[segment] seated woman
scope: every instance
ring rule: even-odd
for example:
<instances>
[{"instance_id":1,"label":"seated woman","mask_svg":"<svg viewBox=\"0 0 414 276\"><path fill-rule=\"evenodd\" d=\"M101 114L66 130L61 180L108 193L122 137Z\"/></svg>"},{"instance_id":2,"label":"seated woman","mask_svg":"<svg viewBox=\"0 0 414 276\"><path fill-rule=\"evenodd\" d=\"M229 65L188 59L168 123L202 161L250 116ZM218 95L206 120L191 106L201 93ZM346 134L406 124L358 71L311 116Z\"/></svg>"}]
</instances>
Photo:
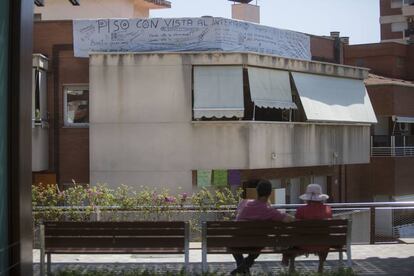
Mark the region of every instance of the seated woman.
<instances>
[{"instance_id":1,"label":"seated woman","mask_svg":"<svg viewBox=\"0 0 414 276\"><path fill-rule=\"evenodd\" d=\"M306 189L306 193L300 196L299 198L307 203L307 205L297 209L295 217L299 220L317 220L328 219L332 218L332 212L331 207L324 204L323 202L327 200L329 196L325 194L322 194L322 189L320 185L316 184L309 184ZM323 272L323 266L329 252L329 248L321 247L310 246L301 248L305 251L310 252L315 252L319 257L319 263L318 272L321 273ZM283 254L282 265L289 265L289 259L294 263L294 256Z\"/></svg>"}]
</instances>

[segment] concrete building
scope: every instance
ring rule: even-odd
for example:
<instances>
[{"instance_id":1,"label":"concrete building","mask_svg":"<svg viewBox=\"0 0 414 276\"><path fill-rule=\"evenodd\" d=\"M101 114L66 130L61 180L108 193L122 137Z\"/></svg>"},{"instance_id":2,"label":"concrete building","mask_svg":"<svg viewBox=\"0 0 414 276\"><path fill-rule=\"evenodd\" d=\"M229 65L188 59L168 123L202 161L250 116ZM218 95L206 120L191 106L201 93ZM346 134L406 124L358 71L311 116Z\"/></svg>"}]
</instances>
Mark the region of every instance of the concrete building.
<instances>
[{"instance_id":1,"label":"concrete building","mask_svg":"<svg viewBox=\"0 0 414 276\"><path fill-rule=\"evenodd\" d=\"M391 41L403 43L414 42L414 0L380 0L380 8L381 38L381 42L387 42Z\"/></svg>"},{"instance_id":2,"label":"concrete building","mask_svg":"<svg viewBox=\"0 0 414 276\"><path fill-rule=\"evenodd\" d=\"M150 9L157 9L170 8L172 4L168 1L162 0L79 0L35 0L36 6L35 5L34 15L36 20L66 20L92 18L148 18Z\"/></svg>"},{"instance_id":3,"label":"concrete building","mask_svg":"<svg viewBox=\"0 0 414 276\"><path fill-rule=\"evenodd\" d=\"M345 41L337 33L329 37L310 36L311 62L258 54L214 52L174 53L94 55L93 59L74 57L72 20L42 20L34 23L34 51L47 61L48 65L45 76L47 90L43 92L47 95L48 155L48 168L34 173L34 183L57 183L62 187L76 183L92 183L103 182L113 186L122 184L168 188L175 192L180 187L190 192L200 186L199 180L201 171L210 171L213 185L216 172L226 170L229 175L237 170L237 186L250 179L270 178L275 188L285 189L287 202L297 202L297 197L309 182L320 182L336 202L345 199L345 164L367 163L369 159L370 124L376 120L362 82L369 74L364 69L342 66ZM235 76L224 79L223 83L235 84L225 89L231 90L238 89L236 109L225 110L205 120L204 106L192 106L197 97L196 88L196 77L204 76L206 67L224 73L233 67ZM283 79L283 95L290 97L290 106L298 109L282 107L269 108L268 104L254 97L259 95L258 87L265 90L261 81L275 74ZM328 103L319 98L308 102L318 93L300 97L300 92L310 86L316 91L315 82L325 82L325 86L346 87L350 88ZM336 102L343 110L332 110ZM355 114L364 114L364 119L354 118ZM353 110L354 106L364 107L360 110ZM349 94L349 101L342 97ZM107 75L107 69L115 74ZM39 158L33 160L45 164ZM327 107L324 113L317 113Z\"/></svg>"},{"instance_id":4,"label":"concrete building","mask_svg":"<svg viewBox=\"0 0 414 276\"><path fill-rule=\"evenodd\" d=\"M132 185L136 185L136 181L129 180L125 177L113 183L111 179L100 177L103 163L101 165L92 139L90 125L74 125L67 118L73 118L73 114L67 112L68 98L73 94L89 94L91 80L89 76L89 58L74 58L72 30L73 26L72 21L41 21L34 24L34 52L43 54L48 60L47 87L47 93L49 129L49 169L34 173L34 182L58 183L63 187L72 183L72 179L79 183L93 183L97 181L107 181L118 186L121 182ZM249 146L245 143L240 142L238 146L240 160L231 159L226 168L231 169L240 168L242 181L261 177L272 179L276 187L289 187L291 182L305 185L311 181L318 181L327 187L334 200L339 201L344 196L343 171L339 163L332 164L335 159L332 153L325 156L314 155L311 159L306 161L290 157L280 159L283 154L277 157L277 162L265 159L267 163L257 160L255 164L249 165L248 150ZM245 132L238 139L245 139L252 128L257 128L259 132L264 133L266 129L274 131L279 130L288 130L287 137L293 137L292 129L302 133L296 138L303 139L309 133L316 141L322 138L312 131L327 133L321 137L331 137L335 142L336 137L344 137L349 134L335 134L335 127L322 124L286 123L272 123L236 122L232 121L226 133ZM343 60L343 51L344 45L338 38L310 36L312 60L321 62L306 63L310 66L331 68L328 70L342 70L349 67L341 67L329 66L323 62L338 64ZM156 184L172 187L177 183L178 179L187 179L178 186L188 187L196 182L196 168L207 168L206 164L198 167L194 166L179 167L180 172L173 182L164 174L159 174L164 179L152 179ZM192 107L187 98L186 110L180 120L187 130L198 125L197 129L222 129L219 122L192 122L191 111ZM189 68L188 64L184 67L176 61L182 57L175 57L174 64L177 68ZM266 115L265 111L257 110L256 121ZM186 75L186 80L180 85L188 85L191 80L191 76ZM211 170L224 167L223 163L213 166L210 162ZM191 93L188 88L179 91L189 97ZM272 60L272 57L257 55L256 58ZM232 56L238 60L246 55L241 54ZM358 162L367 162L369 156L366 156ZM156 185L145 181L139 182L144 185ZM156 64L162 68L162 62L169 60L165 59ZM273 139L269 136L263 135L261 139ZM343 162L355 162L355 159L347 159ZM364 139L369 144L369 133ZM79 92L72 93L70 88L74 88ZM354 127L340 126L343 130ZM223 62L229 62L230 54ZM366 155L369 148L367 143L365 150ZM274 65L259 65L270 68ZM123 170L118 167L114 166L114 170ZM337 148L338 153L345 149ZM251 105L247 109L252 113ZM162 154L159 158L163 160L165 158ZM148 170L148 164L142 168ZM123 168L126 172L132 168ZM186 105L183 101L179 105ZM158 168L167 171L164 167ZM157 115L152 120L161 116ZM185 138L189 141L189 135Z\"/></svg>"},{"instance_id":5,"label":"concrete building","mask_svg":"<svg viewBox=\"0 0 414 276\"><path fill-rule=\"evenodd\" d=\"M359 68L309 61L302 61L255 54L233 53L199 53L107 54L93 54L90 59L90 167L92 183L107 183L111 185L128 184L134 186L145 185L177 191L179 186L186 192L200 186L199 172L205 171L235 170L240 172L240 183L254 176L271 178L275 188L283 188L294 200L310 181L318 181L339 201L340 187L337 172L343 164L369 163L370 124L377 122L363 82L368 72ZM305 169L310 175L301 175Z\"/></svg>"}]
</instances>

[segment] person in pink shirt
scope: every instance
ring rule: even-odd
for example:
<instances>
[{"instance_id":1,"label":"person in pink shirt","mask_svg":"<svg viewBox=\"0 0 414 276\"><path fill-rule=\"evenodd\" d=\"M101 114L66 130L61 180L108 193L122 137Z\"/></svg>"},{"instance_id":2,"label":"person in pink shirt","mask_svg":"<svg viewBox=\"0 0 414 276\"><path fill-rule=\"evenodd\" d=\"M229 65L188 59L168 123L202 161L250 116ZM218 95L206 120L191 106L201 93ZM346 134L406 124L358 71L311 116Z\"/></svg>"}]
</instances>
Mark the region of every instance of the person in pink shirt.
<instances>
[{"instance_id":1,"label":"person in pink shirt","mask_svg":"<svg viewBox=\"0 0 414 276\"><path fill-rule=\"evenodd\" d=\"M294 220L292 216L282 213L276 209L272 208L269 202L269 198L271 194L272 190L272 186L270 182L266 180L260 180L257 185L256 189L257 193L257 199L253 200L245 200L241 201L237 209L236 221L277 221L290 222ZM245 259L242 254L232 254L236 261L237 268L231 272L231 275L242 274L249 274L249 268L253 265L255 260L259 255L259 253L255 254L249 254ZM260 252L261 248L258 248L258 252Z\"/></svg>"},{"instance_id":2,"label":"person in pink shirt","mask_svg":"<svg viewBox=\"0 0 414 276\"><path fill-rule=\"evenodd\" d=\"M297 209L295 216L296 219L301 220L315 220L332 219L332 212L331 207L324 204L323 202L327 200L330 197L327 195L322 193L322 187L318 184L309 184L306 189L306 193L300 196L299 198L307 203L306 205L301 207ZM318 272L321 273L323 272L323 266L329 252L329 248L324 247L308 246L306 247L301 247L304 251L309 252L313 252L319 256L319 263ZM284 253L283 257L282 264L287 265L289 264L289 258L294 264L294 257Z\"/></svg>"}]
</instances>

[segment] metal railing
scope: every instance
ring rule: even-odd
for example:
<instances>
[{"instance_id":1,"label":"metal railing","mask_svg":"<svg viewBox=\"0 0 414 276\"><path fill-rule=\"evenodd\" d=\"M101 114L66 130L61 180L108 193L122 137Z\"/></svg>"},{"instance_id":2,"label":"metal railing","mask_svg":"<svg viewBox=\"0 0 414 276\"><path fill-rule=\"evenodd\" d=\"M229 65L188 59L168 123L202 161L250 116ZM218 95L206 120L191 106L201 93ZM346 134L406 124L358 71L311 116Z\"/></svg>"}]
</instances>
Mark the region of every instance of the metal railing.
<instances>
[{"instance_id":1,"label":"metal railing","mask_svg":"<svg viewBox=\"0 0 414 276\"><path fill-rule=\"evenodd\" d=\"M414 136L393 136L378 135L374 136L371 136L371 157L395 157L414 156Z\"/></svg>"},{"instance_id":2,"label":"metal railing","mask_svg":"<svg viewBox=\"0 0 414 276\"><path fill-rule=\"evenodd\" d=\"M373 147L371 150L371 156L376 157L399 157L410 156L414 156L414 147Z\"/></svg>"},{"instance_id":3,"label":"metal railing","mask_svg":"<svg viewBox=\"0 0 414 276\"><path fill-rule=\"evenodd\" d=\"M374 244L378 242L391 241L397 242L401 238L414 238L414 200L407 202L385 202L363 203L334 203L328 204L333 210L334 217L346 218L353 220L353 243L367 243ZM222 219L224 215L227 219L231 219L237 207L233 205L216 207L214 206L204 206L202 207L190 205L182 206L168 206L170 219L181 220L187 220L192 217L197 216L201 221L210 220L218 220ZM90 217L91 220L102 221L114 219L113 216L119 216L123 219L132 220L142 220L146 218L142 214L143 210L148 210L148 206L138 206L132 209L125 209L114 206L112 207L96 207ZM295 210L299 207L304 206L304 204L287 204L283 205L272 205L272 207L294 214ZM63 211L73 209L81 212L84 207L51 207L58 208ZM36 213L52 209L49 207L37 207L32 210Z\"/></svg>"},{"instance_id":4,"label":"metal railing","mask_svg":"<svg viewBox=\"0 0 414 276\"><path fill-rule=\"evenodd\" d=\"M414 5L414 0L404 0L404 5Z\"/></svg>"}]
</instances>

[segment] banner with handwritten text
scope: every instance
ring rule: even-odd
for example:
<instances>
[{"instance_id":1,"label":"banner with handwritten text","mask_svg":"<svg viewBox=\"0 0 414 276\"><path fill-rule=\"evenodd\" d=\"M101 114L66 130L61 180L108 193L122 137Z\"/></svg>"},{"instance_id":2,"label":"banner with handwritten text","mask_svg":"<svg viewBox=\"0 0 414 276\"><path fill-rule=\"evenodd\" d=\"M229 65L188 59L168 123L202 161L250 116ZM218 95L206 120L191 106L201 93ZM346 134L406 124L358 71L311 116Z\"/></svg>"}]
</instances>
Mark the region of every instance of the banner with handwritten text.
<instances>
[{"instance_id":1,"label":"banner with handwritten text","mask_svg":"<svg viewBox=\"0 0 414 276\"><path fill-rule=\"evenodd\" d=\"M289 58L311 60L310 43L310 36L300 33L236 20L213 17L205 18L163 18L141 19L107 19L85 20L74 20L73 25L74 49L75 57L88 57L90 52L152 52L209 51L253 52L279 56Z\"/></svg>"}]
</instances>

